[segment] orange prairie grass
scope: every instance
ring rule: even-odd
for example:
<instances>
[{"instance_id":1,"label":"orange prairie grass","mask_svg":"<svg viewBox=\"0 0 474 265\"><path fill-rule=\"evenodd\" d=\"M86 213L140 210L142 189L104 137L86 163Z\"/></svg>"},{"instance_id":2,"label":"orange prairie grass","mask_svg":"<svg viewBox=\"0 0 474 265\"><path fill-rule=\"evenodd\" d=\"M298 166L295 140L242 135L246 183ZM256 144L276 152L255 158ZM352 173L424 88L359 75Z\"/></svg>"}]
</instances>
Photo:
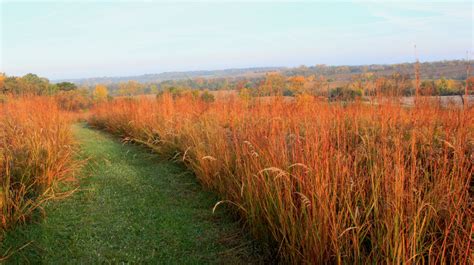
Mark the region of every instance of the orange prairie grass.
<instances>
[{"instance_id":1,"label":"orange prairie grass","mask_svg":"<svg viewBox=\"0 0 474 265\"><path fill-rule=\"evenodd\" d=\"M75 148L70 126L70 118L59 110L55 101L50 98L33 97L35 98L9 98L7 103L0 105L0 172L1 188L0 192L1 212L1 229L7 229L17 223L22 223L29 219L34 211L41 207L42 203L59 195L57 188L58 183L70 177L78 165L73 158Z\"/></svg>"},{"instance_id":2,"label":"orange prairie grass","mask_svg":"<svg viewBox=\"0 0 474 265\"><path fill-rule=\"evenodd\" d=\"M472 183L474 152L474 110L425 104L410 108L392 102L370 105L359 102L345 104L321 102L307 95L290 102L276 98L270 101L244 101L233 97L209 103L187 97L174 99L166 94L157 99L121 99L99 105L92 113L89 123L126 138L148 145L158 152L180 159L193 171L204 186L217 192L224 202L229 202L246 222L255 236L272 244L284 263L472 263Z\"/></svg>"}]
</instances>

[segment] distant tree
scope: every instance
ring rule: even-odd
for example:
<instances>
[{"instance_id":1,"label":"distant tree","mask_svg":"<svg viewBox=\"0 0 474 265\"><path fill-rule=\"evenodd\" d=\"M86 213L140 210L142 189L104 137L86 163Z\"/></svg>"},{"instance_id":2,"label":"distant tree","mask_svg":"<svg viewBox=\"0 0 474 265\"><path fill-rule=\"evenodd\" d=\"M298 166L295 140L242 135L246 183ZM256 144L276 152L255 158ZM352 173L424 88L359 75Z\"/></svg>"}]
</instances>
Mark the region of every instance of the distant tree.
<instances>
[{"instance_id":1,"label":"distant tree","mask_svg":"<svg viewBox=\"0 0 474 265\"><path fill-rule=\"evenodd\" d=\"M325 78L326 77L322 75L318 77L314 77L314 79L311 83L311 85L309 88L309 93L315 95L327 95L328 91L328 83L329 81Z\"/></svg>"},{"instance_id":2,"label":"distant tree","mask_svg":"<svg viewBox=\"0 0 474 265\"><path fill-rule=\"evenodd\" d=\"M221 89L227 90L228 88L229 90L229 83L227 78L224 78L221 85Z\"/></svg>"},{"instance_id":3,"label":"distant tree","mask_svg":"<svg viewBox=\"0 0 474 265\"><path fill-rule=\"evenodd\" d=\"M239 80L235 86L235 89L239 92L241 92L239 91L245 88L246 81L244 80L240 80L240 82Z\"/></svg>"},{"instance_id":4,"label":"distant tree","mask_svg":"<svg viewBox=\"0 0 474 265\"><path fill-rule=\"evenodd\" d=\"M474 76L470 76L472 77L467 78L466 82L466 86L465 89L467 94L469 94L473 92L474 92Z\"/></svg>"},{"instance_id":5,"label":"distant tree","mask_svg":"<svg viewBox=\"0 0 474 265\"><path fill-rule=\"evenodd\" d=\"M348 88L342 87L338 87L336 88L331 90L329 95L329 99L332 100L351 101L355 100L358 97L362 96L362 92L359 90L353 90Z\"/></svg>"},{"instance_id":6,"label":"distant tree","mask_svg":"<svg viewBox=\"0 0 474 265\"><path fill-rule=\"evenodd\" d=\"M156 84L151 84L149 87L150 90L149 93L156 94L158 92L158 88Z\"/></svg>"},{"instance_id":7,"label":"distant tree","mask_svg":"<svg viewBox=\"0 0 474 265\"><path fill-rule=\"evenodd\" d=\"M77 89L77 87L74 83L68 82L59 82L61 83L57 83L56 85L59 91L69 91Z\"/></svg>"},{"instance_id":8,"label":"distant tree","mask_svg":"<svg viewBox=\"0 0 474 265\"><path fill-rule=\"evenodd\" d=\"M19 78L10 76L6 77L5 76L2 92L4 94L18 94L21 90L19 82Z\"/></svg>"},{"instance_id":9,"label":"distant tree","mask_svg":"<svg viewBox=\"0 0 474 265\"><path fill-rule=\"evenodd\" d=\"M13 91L13 93L18 94L24 94L43 95L50 94L50 87L49 80L45 78L41 78L34 74L29 73L20 78L16 79L17 84Z\"/></svg>"},{"instance_id":10,"label":"distant tree","mask_svg":"<svg viewBox=\"0 0 474 265\"><path fill-rule=\"evenodd\" d=\"M279 73L277 72L271 72L273 73L268 73L265 75L265 79L262 83L259 88L261 94L264 95L282 95L286 87L285 77Z\"/></svg>"},{"instance_id":11,"label":"distant tree","mask_svg":"<svg viewBox=\"0 0 474 265\"><path fill-rule=\"evenodd\" d=\"M363 95L364 88L363 79L363 75L361 76L354 76L352 79L351 84L350 82L349 87L351 90L358 91Z\"/></svg>"},{"instance_id":12,"label":"distant tree","mask_svg":"<svg viewBox=\"0 0 474 265\"><path fill-rule=\"evenodd\" d=\"M290 87L289 87L293 94L300 94L304 92L303 90L305 82L305 77L301 75L297 75L289 78L288 79Z\"/></svg>"},{"instance_id":13,"label":"distant tree","mask_svg":"<svg viewBox=\"0 0 474 265\"><path fill-rule=\"evenodd\" d=\"M131 80L127 82L127 85L130 95L136 95L141 93L141 90L142 86L139 82L132 80Z\"/></svg>"},{"instance_id":14,"label":"distant tree","mask_svg":"<svg viewBox=\"0 0 474 265\"><path fill-rule=\"evenodd\" d=\"M197 78L196 77L195 82L198 87L202 87L203 85L205 80L202 78Z\"/></svg>"},{"instance_id":15,"label":"distant tree","mask_svg":"<svg viewBox=\"0 0 474 265\"><path fill-rule=\"evenodd\" d=\"M117 92L119 96L125 96L127 93L127 89L126 84L125 82L122 82L118 83L118 88Z\"/></svg>"},{"instance_id":16,"label":"distant tree","mask_svg":"<svg viewBox=\"0 0 474 265\"><path fill-rule=\"evenodd\" d=\"M443 77L435 81L436 88L439 90L447 90L448 88L448 81Z\"/></svg>"},{"instance_id":17,"label":"distant tree","mask_svg":"<svg viewBox=\"0 0 474 265\"><path fill-rule=\"evenodd\" d=\"M456 82L456 81L442 77L442 78L439 79L435 81L435 90L437 95L451 95L462 94L462 89Z\"/></svg>"},{"instance_id":18,"label":"distant tree","mask_svg":"<svg viewBox=\"0 0 474 265\"><path fill-rule=\"evenodd\" d=\"M72 111L86 110L92 106L93 102L91 95L89 90L85 89L74 89L76 90L64 91L60 91L55 95L56 101L61 109Z\"/></svg>"},{"instance_id":19,"label":"distant tree","mask_svg":"<svg viewBox=\"0 0 474 265\"><path fill-rule=\"evenodd\" d=\"M420 87L420 91L421 95L430 95L435 91L437 86L434 81L426 80L425 80L421 82Z\"/></svg>"},{"instance_id":20,"label":"distant tree","mask_svg":"<svg viewBox=\"0 0 474 265\"><path fill-rule=\"evenodd\" d=\"M96 85L96 86L93 93L94 99L95 99L99 101L104 101L107 99L108 95L108 90L106 86L104 85L98 84L100 85Z\"/></svg>"},{"instance_id":21,"label":"distant tree","mask_svg":"<svg viewBox=\"0 0 474 265\"><path fill-rule=\"evenodd\" d=\"M55 84L49 84L48 87L47 92L44 94L48 95L52 95L56 94L59 90L58 86Z\"/></svg>"},{"instance_id":22,"label":"distant tree","mask_svg":"<svg viewBox=\"0 0 474 265\"><path fill-rule=\"evenodd\" d=\"M295 92L294 91L289 89L285 89L282 94L283 96L287 96L290 97L295 96Z\"/></svg>"},{"instance_id":23,"label":"distant tree","mask_svg":"<svg viewBox=\"0 0 474 265\"><path fill-rule=\"evenodd\" d=\"M239 90L239 97L244 100L250 100L250 99L252 95L251 94L250 89L246 88L243 88Z\"/></svg>"},{"instance_id":24,"label":"distant tree","mask_svg":"<svg viewBox=\"0 0 474 265\"><path fill-rule=\"evenodd\" d=\"M201 100L205 101L203 102L208 102L208 103L216 101L215 100L215 99L214 95L210 93L210 92L206 90L207 91L204 91L201 95Z\"/></svg>"},{"instance_id":25,"label":"distant tree","mask_svg":"<svg viewBox=\"0 0 474 265\"><path fill-rule=\"evenodd\" d=\"M118 94L121 96L131 96L139 94L145 90L142 91L143 87L141 84L136 81L132 80L131 80L127 82L123 82L119 83L119 87Z\"/></svg>"},{"instance_id":26,"label":"distant tree","mask_svg":"<svg viewBox=\"0 0 474 265\"><path fill-rule=\"evenodd\" d=\"M199 97L199 90L193 89L191 91L190 89L190 94L193 100L194 99L198 99Z\"/></svg>"},{"instance_id":27,"label":"distant tree","mask_svg":"<svg viewBox=\"0 0 474 265\"><path fill-rule=\"evenodd\" d=\"M3 91L4 90L5 82L6 77L4 73L0 73L0 91Z\"/></svg>"},{"instance_id":28,"label":"distant tree","mask_svg":"<svg viewBox=\"0 0 474 265\"><path fill-rule=\"evenodd\" d=\"M172 86L166 89L170 94L171 94L173 98L176 98L181 97L184 92L184 89L179 87Z\"/></svg>"}]
</instances>

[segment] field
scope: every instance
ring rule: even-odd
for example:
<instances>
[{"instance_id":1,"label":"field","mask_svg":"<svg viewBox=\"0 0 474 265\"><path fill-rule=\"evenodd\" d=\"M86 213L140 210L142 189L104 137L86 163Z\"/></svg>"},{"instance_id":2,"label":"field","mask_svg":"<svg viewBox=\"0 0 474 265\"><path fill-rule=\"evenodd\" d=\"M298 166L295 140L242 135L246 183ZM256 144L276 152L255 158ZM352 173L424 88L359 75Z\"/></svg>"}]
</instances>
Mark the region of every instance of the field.
<instances>
[{"instance_id":1,"label":"field","mask_svg":"<svg viewBox=\"0 0 474 265\"><path fill-rule=\"evenodd\" d=\"M474 170L474 108L445 107L420 100L412 107L405 107L394 101L386 101L377 105L320 101L304 94L289 102L277 97L271 100L244 100L234 97L208 102L185 96L174 99L166 93L157 99L138 98L120 99L100 104L92 112L89 123L132 142L143 144L156 152L182 162L193 171L203 186L218 193L221 199L213 209L217 209L224 204L231 206L245 222L254 236L263 242L269 242L283 263L472 263L472 177Z\"/></svg>"},{"instance_id":2,"label":"field","mask_svg":"<svg viewBox=\"0 0 474 265\"><path fill-rule=\"evenodd\" d=\"M0 264L411 264L474 264L474 65L472 50L473 1L195 1L0 1Z\"/></svg>"},{"instance_id":3,"label":"field","mask_svg":"<svg viewBox=\"0 0 474 265\"><path fill-rule=\"evenodd\" d=\"M245 96L232 90L212 92L187 89L160 92L152 96L108 97L106 86L98 85L92 94L82 90L58 91L52 95L6 95L0 104L0 132L1 222L0 259L15 263L57 263L64 259L80 263L124 262L141 263L237 263L325 264L330 263L473 263L473 237L474 110L471 96L431 96L397 97L387 95L342 97L314 95L303 93L292 96L254 94ZM28 76L13 79L27 88L34 88L33 84L22 81L36 78Z\"/></svg>"},{"instance_id":4,"label":"field","mask_svg":"<svg viewBox=\"0 0 474 265\"><path fill-rule=\"evenodd\" d=\"M472 263L472 241L473 230L472 177L474 170L474 109L469 97L464 106L459 96L449 98L427 97L410 98L382 97L359 99L355 101L335 101L304 94L293 97L271 96L243 98L232 92L217 93L212 101L189 93L176 96L165 92L153 97L126 97L96 101L87 112L74 110L60 97L10 97L0 106L2 239L0 247L5 259L18 263L31 262L55 263L65 258L88 263L115 261L165 263L178 261L168 253L191 253L180 261L186 263L251 263L274 262L294 264L356 263ZM143 146L163 159L160 165L138 147L121 146L83 125L71 125L84 118L93 128L109 132L126 142ZM157 247L157 242L161 242L160 251L147 252ZM193 182L194 176L207 192ZM179 168L179 164L185 165L187 171ZM65 243L69 248L59 251ZM63 236L68 241L57 241Z\"/></svg>"}]
</instances>

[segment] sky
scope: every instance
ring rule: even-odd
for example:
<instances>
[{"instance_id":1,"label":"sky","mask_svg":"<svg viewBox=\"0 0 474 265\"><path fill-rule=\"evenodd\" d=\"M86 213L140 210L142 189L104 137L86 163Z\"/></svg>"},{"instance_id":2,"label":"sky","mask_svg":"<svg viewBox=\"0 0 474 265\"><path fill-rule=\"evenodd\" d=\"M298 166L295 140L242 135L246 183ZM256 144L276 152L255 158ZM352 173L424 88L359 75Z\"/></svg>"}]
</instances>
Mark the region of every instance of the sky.
<instances>
[{"instance_id":1,"label":"sky","mask_svg":"<svg viewBox=\"0 0 474 265\"><path fill-rule=\"evenodd\" d=\"M52 79L59 79L135 75L173 71L205 70L269 66L291 66L324 64L333 65L351 65L411 62L415 60L415 43L418 56L421 61L432 61L448 59L465 59L467 52L473 52L473 2L439 1L354 1L350 2L330 1L299 2L271 1L250 2L204 1L199 2L133 1L108 2L102 1L16 1L0 0L0 71L10 75L23 75L30 72Z\"/></svg>"}]
</instances>

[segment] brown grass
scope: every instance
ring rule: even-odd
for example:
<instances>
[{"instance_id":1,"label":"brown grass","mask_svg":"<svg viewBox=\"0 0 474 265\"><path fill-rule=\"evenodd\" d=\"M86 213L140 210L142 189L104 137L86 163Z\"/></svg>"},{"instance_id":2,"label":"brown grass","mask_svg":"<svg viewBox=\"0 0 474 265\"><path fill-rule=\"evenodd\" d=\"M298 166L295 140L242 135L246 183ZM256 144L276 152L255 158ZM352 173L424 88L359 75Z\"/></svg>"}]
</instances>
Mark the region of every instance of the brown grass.
<instances>
[{"instance_id":1,"label":"brown grass","mask_svg":"<svg viewBox=\"0 0 474 265\"><path fill-rule=\"evenodd\" d=\"M144 99L118 100L100 105L93 112L90 123L126 138L145 144L159 152L182 160L194 172L203 185L219 193L223 203L230 203L247 222L254 235L273 244L283 262L294 263L472 263L472 239L473 225L472 182L474 155L474 109L442 108L433 104L421 104L411 109L389 102L374 106L360 103L346 104L320 102L308 96L302 96L292 103L277 99L270 102L248 102L233 98L206 103L188 98L173 99L166 94L157 100Z\"/></svg>"},{"instance_id":2,"label":"brown grass","mask_svg":"<svg viewBox=\"0 0 474 265\"><path fill-rule=\"evenodd\" d=\"M74 148L70 125L70 118L59 110L55 101L50 98L36 98L9 99L7 104L0 105L0 179L1 183L0 192L0 209L1 229L7 229L16 224L24 222L29 219L34 211L39 208L47 200L63 195L57 191L57 184L62 181L71 180L73 170L77 167L77 163L73 161Z\"/></svg>"}]
</instances>

